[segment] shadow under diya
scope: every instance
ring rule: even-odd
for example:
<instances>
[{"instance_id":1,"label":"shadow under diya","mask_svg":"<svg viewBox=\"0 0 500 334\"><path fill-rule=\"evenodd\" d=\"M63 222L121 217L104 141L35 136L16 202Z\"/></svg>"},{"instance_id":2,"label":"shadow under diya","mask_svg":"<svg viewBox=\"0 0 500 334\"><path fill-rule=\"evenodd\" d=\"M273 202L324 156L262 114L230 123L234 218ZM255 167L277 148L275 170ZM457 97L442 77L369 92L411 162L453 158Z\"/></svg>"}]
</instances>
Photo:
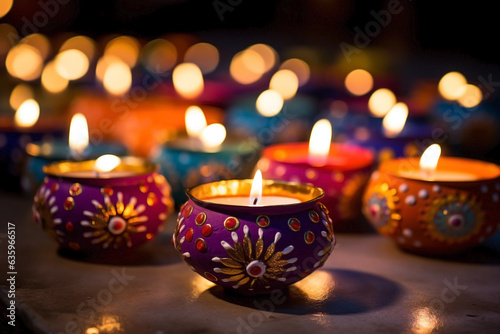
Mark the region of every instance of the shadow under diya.
<instances>
[{"instance_id":1,"label":"shadow under diya","mask_svg":"<svg viewBox=\"0 0 500 334\"><path fill-rule=\"evenodd\" d=\"M363 213L377 231L393 239L401 249L414 253L435 256L446 256L460 254L482 242L495 233L500 227L500 217L497 212L500 199L500 167L491 163L461 158L441 157L437 166L434 178L421 177L418 167L420 161L416 158L402 158L384 162L372 175L363 197Z\"/></svg>"}]
</instances>

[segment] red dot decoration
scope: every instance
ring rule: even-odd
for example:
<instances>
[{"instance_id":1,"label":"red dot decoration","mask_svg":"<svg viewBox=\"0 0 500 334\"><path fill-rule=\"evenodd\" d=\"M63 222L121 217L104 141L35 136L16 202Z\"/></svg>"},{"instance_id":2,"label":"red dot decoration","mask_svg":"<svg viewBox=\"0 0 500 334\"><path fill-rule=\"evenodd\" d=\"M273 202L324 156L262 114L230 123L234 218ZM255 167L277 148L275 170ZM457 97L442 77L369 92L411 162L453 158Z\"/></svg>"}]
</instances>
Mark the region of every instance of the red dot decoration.
<instances>
[{"instance_id":1,"label":"red dot decoration","mask_svg":"<svg viewBox=\"0 0 500 334\"><path fill-rule=\"evenodd\" d=\"M52 184L51 188L50 188L52 192L54 192L58 190L59 188L59 184L57 183L53 183L55 184Z\"/></svg>"},{"instance_id":2,"label":"red dot decoration","mask_svg":"<svg viewBox=\"0 0 500 334\"><path fill-rule=\"evenodd\" d=\"M321 211L322 211L327 214L329 214L329 210L328 209L324 204L320 203L318 203L318 205Z\"/></svg>"},{"instance_id":3,"label":"red dot decoration","mask_svg":"<svg viewBox=\"0 0 500 334\"><path fill-rule=\"evenodd\" d=\"M203 225L205 223L207 215L203 212L201 212L196 216L195 220L195 224L199 226Z\"/></svg>"},{"instance_id":4,"label":"red dot decoration","mask_svg":"<svg viewBox=\"0 0 500 334\"><path fill-rule=\"evenodd\" d=\"M310 270L308 269L305 270L298 275L300 276L298 277L303 278L309 275L310 274Z\"/></svg>"},{"instance_id":5,"label":"red dot decoration","mask_svg":"<svg viewBox=\"0 0 500 334\"><path fill-rule=\"evenodd\" d=\"M301 226L300 221L296 218L290 218L288 221L288 225L292 231L299 231Z\"/></svg>"},{"instance_id":6,"label":"red dot decoration","mask_svg":"<svg viewBox=\"0 0 500 334\"><path fill-rule=\"evenodd\" d=\"M256 277L260 276L262 273L263 269L261 267L257 266L252 266L254 267L250 268L249 273L251 276Z\"/></svg>"},{"instance_id":7,"label":"red dot decoration","mask_svg":"<svg viewBox=\"0 0 500 334\"><path fill-rule=\"evenodd\" d=\"M196 249L200 252L205 252L207 250L207 246L205 240L201 239L203 238L198 238L195 243L195 245Z\"/></svg>"},{"instance_id":8,"label":"red dot decoration","mask_svg":"<svg viewBox=\"0 0 500 334\"><path fill-rule=\"evenodd\" d=\"M184 208L182 215L185 219L189 218L193 210L193 207L192 206L188 206Z\"/></svg>"},{"instance_id":9,"label":"red dot decoration","mask_svg":"<svg viewBox=\"0 0 500 334\"><path fill-rule=\"evenodd\" d=\"M67 197L63 204L64 209L68 211L69 211L73 210L75 205L73 197Z\"/></svg>"},{"instance_id":10,"label":"red dot decoration","mask_svg":"<svg viewBox=\"0 0 500 334\"><path fill-rule=\"evenodd\" d=\"M238 219L234 217L227 217L224 222L224 226L227 230L231 231L235 230L239 227L240 223Z\"/></svg>"},{"instance_id":11,"label":"red dot decoration","mask_svg":"<svg viewBox=\"0 0 500 334\"><path fill-rule=\"evenodd\" d=\"M209 280L209 281L216 282L218 280L217 277L216 277L212 274L208 272L205 272L204 274L205 278Z\"/></svg>"},{"instance_id":12,"label":"red dot decoration","mask_svg":"<svg viewBox=\"0 0 500 334\"><path fill-rule=\"evenodd\" d=\"M256 220L257 225L260 227L264 228L270 225L270 220L268 216L264 215L259 215Z\"/></svg>"},{"instance_id":13,"label":"red dot decoration","mask_svg":"<svg viewBox=\"0 0 500 334\"><path fill-rule=\"evenodd\" d=\"M80 184L79 183L75 183L71 185L69 189L69 194L72 196L77 196L81 194L82 192L82 188Z\"/></svg>"},{"instance_id":14,"label":"red dot decoration","mask_svg":"<svg viewBox=\"0 0 500 334\"><path fill-rule=\"evenodd\" d=\"M76 251L80 250L81 247L79 246L81 245L75 242L69 242L68 245L71 249Z\"/></svg>"},{"instance_id":15,"label":"red dot decoration","mask_svg":"<svg viewBox=\"0 0 500 334\"><path fill-rule=\"evenodd\" d=\"M186 233L185 235L185 239L187 242L191 242L192 241L194 232L192 228L189 228Z\"/></svg>"},{"instance_id":16,"label":"red dot decoration","mask_svg":"<svg viewBox=\"0 0 500 334\"><path fill-rule=\"evenodd\" d=\"M72 222L67 222L65 226L65 229L69 232L73 232L74 228L74 226Z\"/></svg>"},{"instance_id":17,"label":"red dot decoration","mask_svg":"<svg viewBox=\"0 0 500 334\"><path fill-rule=\"evenodd\" d=\"M106 186L102 188L101 189L101 194L103 195L112 196L113 194L113 189L111 187L107 186Z\"/></svg>"},{"instance_id":18,"label":"red dot decoration","mask_svg":"<svg viewBox=\"0 0 500 334\"><path fill-rule=\"evenodd\" d=\"M304 239L306 243L307 244L312 244L314 242L315 238L315 236L313 232L311 231L307 231L307 233L306 231L304 235Z\"/></svg>"},{"instance_id":19,"label":"red dot decoration","mask_svg":"<svg viewBox=\"0 0 500 334\"><path fill-rule=\"evenodd\" d=\"M309 217L312 222L317 223L321 220L320 219L319 214L315 211L310 211L309 213Z\"/></svg>"},{"instance_id":20,"label":"red dot decoration","mask_svg":"<svg viewBox=\"0 0 500 334\"><path fill-rule=\"evenodd\" d=\"M201 230L201 234L206 237L209 237L212 233L213 230L211 225L209 224L207 224L203 226Z\"/></svg>"}]
</instances>

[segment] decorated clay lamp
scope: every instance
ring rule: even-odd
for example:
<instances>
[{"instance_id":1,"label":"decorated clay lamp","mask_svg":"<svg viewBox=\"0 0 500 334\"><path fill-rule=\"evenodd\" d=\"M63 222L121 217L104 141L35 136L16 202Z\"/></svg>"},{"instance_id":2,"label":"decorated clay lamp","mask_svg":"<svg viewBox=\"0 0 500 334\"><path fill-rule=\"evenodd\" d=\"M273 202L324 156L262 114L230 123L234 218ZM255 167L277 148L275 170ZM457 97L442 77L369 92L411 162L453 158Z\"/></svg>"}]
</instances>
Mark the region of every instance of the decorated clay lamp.
<instances>
[{"instance_id":1,"label":"decorated clay lamp","mask_svg":"<svg viewBox=\"0 0 500 334\"><path fill-rule=\"evenodd\" d=\"M185 262L196 272L205 278L225 288L245 295L266 294L299 281L324 264L333 250L335 239L331 220L328 215L328 209L320 202L324 194L321 189L311 185L269 180L263 181L259 170L253 180L245 179L235 179L203 184L187 190L189 200L181 207L172 241L175 247Z\"/></svg>"},{"instance_id":2,"label":"decorated clay lamp","mask_svg":"<svg viewBox=\"0 0 500 334\"><path fill-rule=\"evenodd\" d=\"M50 142L37 142L29 143L26 147L27 159L25 172L23 176L23 185L26 192L32 194L36 191L43 181L45 177L43 169L44 166L57 161L70 160L75 161L93 159L105 154L112 154L122 156L127 155L128 151L125 146L116 143L106 142L102 142L98 144L89 144L89 131L85 116L81 114L75 114L71 120L68 139L61 138Z\"/></svg>"},{"instance_id":3,"label":"decorated clay lamp","mask_svg":"<svg viewBox=\"0 0 500 334\"><path fill-rule=\"evenodd\" d=\"M437 144L433 144L424 153L421 158L402 158L384 162L372 175L363 197L363 213L379 233L392 238L401 249L415 253L433 255L449 255L461 253L480 243L494 233L500 226L497 212L500 199L500 167L491 163L475 160L452 157L439 157L441 149Z\"/></svg>"},{"instance_id":4,"label":"decorated clay lamp","mask_svg":"<svg viewBox=\"0 0 500 334\"><path fill-rule=\"evenodd\" d=\"M162 146L160 150L154 153L151 159L160 165L162 174L168 179L172 187L172 191L175 202L179 206L187 200L185 189L204 183L226 179L245 177L249 176L258 158L259 145L252 141L234 142L226 141L226 131L224 125L217 123L207 125L203 112L198 106L191 106L186 110L185 121L187 135L178 137Z\"/></svg>"},{"instance_id":5,"label":"decorated clay lamp","mask_svg":"<svg viewBox=\"0 0 500 334\"><path fill-rule=\"evenodd\" d=\"M64 132L64 126L56 119L48 117L40 117L40 108L37 102L33 99L29 99L20 105L15 114L15 118L9 117L4 117L0 118L0 171L3 177L0 187L6 190L13 191L18 191L22 190L22 172L24 168L26 158L25 153L25 147L34 141L49 143L63 136Z\"/></svg>"},{"instance_id":6,"label":"decorated clay lamp","mask_svg":"<svg viewBox=\"0 0 500 334\"><path fill-rule=\"evenodd\" d=\"M45 232L57 242L61 248L89 254L100 254L131 249L153 239L157 232L163 228L168 215L173 209L173 203L170 194L170 188L164 177L156 172L158 167L139 158L129 157L120 158L112 155L104 155L95 160L88 160L77 162L56 162L43 167L47 176L35 195L33 209L35 222L41 226Z\"/></svg>"},{"instance_id":7,"label":"decorated clay lamp","mask_svg":"<svg viewBox=\"0 0 500 334\"><path fill-rule=\"evenodd\" d=\"M352 221L361 215L361 198L364 187L372 171L374 158L369 150L356 145L349 144L331 143L332 130L328 120L319 120L313 128L309 142L279 144L270 146L264 149L262 156L257 165L262 171L265 179L285 180L304 183L309 183L324 188L325 196L322 202L328 207L336 229L342 230L344 223Z\"/></svg>"}]
</instances>

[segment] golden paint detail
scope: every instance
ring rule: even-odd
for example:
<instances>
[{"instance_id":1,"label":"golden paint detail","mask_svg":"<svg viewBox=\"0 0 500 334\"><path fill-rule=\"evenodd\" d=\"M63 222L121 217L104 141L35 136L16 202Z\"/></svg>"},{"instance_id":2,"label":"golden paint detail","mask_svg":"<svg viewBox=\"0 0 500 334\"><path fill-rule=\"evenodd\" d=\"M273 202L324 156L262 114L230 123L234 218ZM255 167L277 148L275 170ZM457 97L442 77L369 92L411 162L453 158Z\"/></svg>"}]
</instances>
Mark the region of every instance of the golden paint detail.
<instances>
[{"instance_id":1,"label":"golden paint detail","mask_svg":"<svg viewBox=\"0 0 500 334\"><path fill-rule=\"evenodd\" d=\"M69 189L69 194L72 196L77 196L81 194L82 192L82 187L79 183L75 183L71 185Z\"/></svg>"},{"instance_id":2,"label":"golden paint detail","mask_svg":"<svg viewBox=\"0 0 500 334\"><path fill-rule=\"evenodd\" d=\"M89 217L90 221L82 221L81 225L90 227L92 231L84 233L84 237L91 238L91 244L102 244L102 247L106 249L110 247L116 249L124 243L127 247L132 247L131 234L146 232L147 228L143 223L147 221L148 217L142 214L146 209L144 204L137 205L137 198L131 197L126 205L124 202L122 193L118 191L116 203L112 203L109 195L104 195L104 203L102 204L95 200L91 201L97 212L91 212L87 211L83 213Z\"/></svg>"},{"instance_id":3,"label":"golden paint detail","mask_svg":"<svg viewBox=\"0 0 500 334\"><path fill-rule=\"evenodd\" d=\"M331 254L333 252L336 241L334 234L333 221L328 217L326 215L322 221L326 229L326 231L322 231L321 234L327 241L327 243L320 252L321 255L322 253L322 257L319 263L318 267L320 267L324 265L324 264Z\"/></svg>"},{"instance_id":4,"label":"golden paint detail","mask_svg":"<svg viewBox=\"0 0 500 334\"><path fill-rule=\"evenodd\" d=\"M468 240L479 233L484 223L485 214L473 196L463 193L458 194L450 194L434 200L427 211L423 213L422 221L425 225L430 237L441 242L454 243L460 243Z\"/></svg>"},{"instance_id":5,"label":"golden paint detail","mask_svg":"<svg viewBox=\"0 0 500 334\"><path fill-rule=\"evenodd\" d=\"M295 258L286 260L282 257L293 251L293 246L288 246L282 251L276 251L276 244L281 237L281 233L277 232L273 241L265 249L263 235L263 230L259 227L259 239L253 244L249 234L249 228L245 225L243 229L244 233L242 241L240 242L236 233L232 233L233 247L226 241L220 242L229 256L225 258L213 258L212 261L222 264L222 268L216 267L212 270L216 273L228 276L222 279L223 282L234 282L233 288L238 288L244 286L250 291L254 290L257 284L269 289L271 281L284 281L283 274L288 271L294 271L296 267L285 268L288 264L293 263L298 259Z\"/></svg>"},{"instance_id":6,"label":"golden paint detail","mask_svg":"<svg viewBox=\"0 0 500 334\"><path fill-rule=\"evenodd\" d=\"M46 187L42 186L39 191L35 194L34 199L34 203L32 208L35 222L40 224L43 230L52 238L57 241L58 237L56 233L56 222L53 216L57 211L58 207L54 205L55 198L51 189L46 189Z\"/></svg>"},{"instance_id":7,"label":"golden paint detail","mask_svg":"<svg viewBox=\"0 0 500 334\"><path fill-rule=\"evenodd\" d=\"M387 183L382 183L371 188L367 198L366 204L364 205L362 209L365 216L376 228L381 234L388 235L393 235L400 224L401 216L394 201L394 197L397 193L397 190L393 188L389 188Z\"/></svg>"},{"instance_id":8,"label":"golden paint detail","mask_svg":"<svg viewBox=\"0 0 500 334\"><path fill-rule=\"evenodd\" d=\"M338 206L338 210L341 219L349 219L356 218L362 210L362 198L365 187L369 178L369 175L365 173L358 173L348 178L343 187L341 191L341 195L339 199Z\"/></svg>"}]
</instances>

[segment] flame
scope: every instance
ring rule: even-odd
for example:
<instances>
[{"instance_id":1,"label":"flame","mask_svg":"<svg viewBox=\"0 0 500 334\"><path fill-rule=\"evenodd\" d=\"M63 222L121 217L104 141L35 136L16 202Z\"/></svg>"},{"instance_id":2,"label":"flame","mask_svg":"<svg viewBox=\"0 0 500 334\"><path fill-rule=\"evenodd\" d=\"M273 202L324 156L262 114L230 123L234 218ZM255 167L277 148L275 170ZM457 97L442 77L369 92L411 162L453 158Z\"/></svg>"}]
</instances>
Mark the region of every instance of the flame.
<instances>
[{"instance_id":1,"label":"flame","mask_svg":"<svg viewBox=\"0 0 500 334\"><path fill-rule=\"evenodd\" d=\"M284 103L283 98L280 93L274 90L269 89L262 92L259 96L256 101L256 107L258 112L262 115L267 117L271 117L276 115L280 112L282 108Z\"/></svg>"},{"instance_id":2,"label":"flame","mask_svg":"<svg viewBox=\"0 0 500 334\"><path fill-rule=\"evenodd\" d=\"M186 129L188 136L194 138L199 137L201 133L207 126L206 118L201 108L197 106L191 106L187 108L185 115L185 123Z\"/></svg>"},{"instance_id":3,"label":"flame","mask_svg":"<svg viewBox=\"0 0 500 334\"><path fill-rule=\"evenodd\" d=\"M95 170L99 172L108 172L112 170L117 167L121 163L121 159L118 156L110 154L105 154L96 159L94 166Z\"/></svg>"},{"instance_id":4,"label":"flame","mask_svg":"<svg viewBox=\"0 0 500 334\"><path fill-rule=\"evenodd\" d=\"M223 125L218 123L214 123L206 127L201 131L200 138L205 149L212 151L217 150L221 144L222 144L226 137L226 130Z\"/></svg>"},{"instance_id":5,"label":"flame","mask_svg":"<svg viewBox=\"0 0 500 334\"><path fill-rule=\"evenodd\" d=\"M432 144L425 150L421 157L419 165L420 165L420 170L423 176L427 178L431 178L435 170L441 154L441 147L437 144Z\"/></svg>"},{"instance_id":6,"label":"flame","mask_svg":"<svg viewBox=\"0 0 500 334\"><path fill-rule=\"evenodd\" d=\"M405 103L400 102L395 104L384 117L382 123L384 130L384 134L388 137L392 138L397 136L403 129L407 119L408 115L408 108Z\"/></svg>"},{"instance_id":7,"label":"flame","mask_svg":"<svg viewBox=\"0 0 500 334\"><path fill-rule=\"evenodd\" d=\"M88 146L89 142L89 134L87 122L85 116L82 114L78 113L73 116L70 124L69 137L69 143L70 149L80 156L84 149Z\"/></svg>"},{"instance_id":8,"label":"flame","mask_svg":"<svg viewBox=\"0 0 500 334\"><path fill-rule=\"evenodd\" d=\"M309 163L314 166L324 166L327 162L330 149L331 142L332 136L332 127L330 122L326 119L321 119L315 123L311 132L309 143Z\"/></svg>"},{"instance_id":9,"label":"flame","mask_svg":"<svg viewBox=\"0 0 500 334\"><path fill-rule=\"evenodd\" d=\"M375 91L369 98L368 105L369 109L373 116L378 117L382 117L386 115L389 111L396 103L396 97L394 93L390 89L384 88L380 88Z\"/></svg>"},{"instance_id":10,"label":"flame","mask_svg":"<svg viewBox=\"0 0 500 334\"><path fill-rule=\"evenodd\" d=\"M173 71L172 76L174 87L177 93L183 97L187 99L192 99L196 98L203 92L204 88L204 82L202 73L200 69L196 64L190 63L182 63L176 67Z\"/></svg>"},{"instance_id":11,"label":"flame","mask_svg":"<svg viewBox=\"0 0 500 334\"><path fill-rule=\"evenodd\" d=\"M17 110L15 114L15 122L16 126L21 127L30 127L34 125L37 121L40 113L40 109L38 103L33 99L28 99L23 102Z\"/></svg>"},{"instance_id":12,"label":"flame","mask_svg":"<svg viewBox=\"0 0 500 334\"><path fill-rule=\"evenodd\" d=\"M259 205L262 199L263 184L262 175L262 174L259 168L256 172L252 182L252 185L249 197L249 205Z\"/></svg>"}]
</instances>

